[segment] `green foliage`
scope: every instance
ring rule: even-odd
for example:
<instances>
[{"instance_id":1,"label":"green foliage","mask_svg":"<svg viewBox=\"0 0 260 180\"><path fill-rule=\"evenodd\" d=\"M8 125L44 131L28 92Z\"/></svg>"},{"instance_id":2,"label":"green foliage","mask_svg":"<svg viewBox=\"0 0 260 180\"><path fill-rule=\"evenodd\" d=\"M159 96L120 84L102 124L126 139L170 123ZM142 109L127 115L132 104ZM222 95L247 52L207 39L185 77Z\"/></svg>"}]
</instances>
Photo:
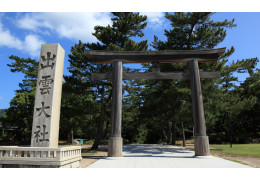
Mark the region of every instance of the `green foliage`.
<instances>
[{"instance_id":1,"label":"green foliage","mask_svg":"<svg viewBox=\"0 0 260 180\"><path fill-rule=\"evenodd\" d=\"M38 63L36 60L29 58L23 59L25 58L20 58L16 56L11 55L9 58L14 61L16 61L11 64L8 64L6 65L10 67L11 72L20 72L24 74L24 78L23 83L20 83L19 85L21 89L16 92L25 91L30 91L32 87L36 86L37 75L38 71Z\"/></svg>"},{"instance_id":2,"label":"green foliage","mask_svg":"<svg viewBox=\"0 0 260 180\"><path fill-rule=\"evenodd\" d=\"M146 26L148 24L145 22L147 18L146 16L139 15L139 13L125 12L113 12L115 13L111 13L115 16L111 19L113 23L112 26L109 25L105 27L101 26L95 26L95 33L92 34L103 44L103 48L112 51L131 51L135 50L138 51L147 49L148 45L147 46L147 41L142 41L138 43L136 43L132 40L129 38L138 36L139 37L143 37L144 35L142 31ZM93 45L88 48L93 49Z\"/></svg>"},{"instance_id":3,"label":"green foliage","mask_svg":"<svg viewBox=\"0 0 260 180\"><path fill-rule=\"evenodd\" d=\"M252 74L241 84L241 86L236 89L236 93L246 99L253 99L255 103L245 103L245 107L240 111L238 116L240 128L239 126L239 133L237 133L245 139L245 140L250 142L255 139L260 139L260 95L259 91L260 85L260 73L258 68L254 73L250 73Z\"/></svg>"},{"instance_id":4,"label":"green foliage","mask_svg":"<svg viewBox=\"0 0 260 180\"><path fill-rule=\"evenodd\" d=\"M210 19L210 18L213 13L209 12L190 12L186 13L182 12L177 12L173 14L166 13L165 17L171 22L173 29L169 31L165 29L165 34L167 38L167 42L158 41L158 39L155 35L155 40L153 43L153 47L158 50L169 50L173 49L178 50L203 49L211 49L218 45L219 43L223 41L226 36L226 32L225 28L235 27L234 20L230 21L226 20L222 21L214 21Z\"/></svg>"},{"instance_id":5,"label":"green foliage","mask_svg":"<svg viewBox=\"0 0 260 180\"><path fill-rule=\"evenodd\" d=\"M147 113L150 109L150 107L153 107L153 113L157 116L156 120L160 127L163 140L170 144L175 144L176 136L180 136L182 122L186 131L188 131L190 137L192 134L192 119L191 102L190 85L188 80L165 80L161 81L157 81L154 81L153 88L149 88L151 91L146 92L144 103L144 108ZM226 33L225 27L235 27L234 20L230 21L226 20L221 22L210 20L212 13L202 12L196 13L173 13L175 14L166 13L165 16L171 22L172 30L165 30L165 35L167 38L166 42L161 41L155 36L152 46L157 50L196 50L200 49L213 48L225 39ZM179 64L175 63L176 64L161 64L160 67L161 71L166 72L183 71L188 70L188 64L183 63ZM217 81L202 80L202 86L203 94L207 91L216 91L219 87L213 83ZM200 68L207 71L210 70L219 70L224 63L216 64L205 63L200 65ZM227 53L231 54L233 48ZM153 132L159 128L153 128ZM154 122L150 125L154 127ZM203 96L208 102L207 97ZM153 97L159 97L154 100Z\"/></svg>"},{"instance_id":6,"label":"green foliage","mask_svg":"<svg viewBox=\"0 0 260 180\"><path fill-rule=\"evenodd\" d=\"M7 109L0 109L0 118L3 116L6 110Z\"/></svg>"},{"instance_id":7,"label":"green foliage","mask_svg":"<svg viewBox=\"0 0 260 180\"><path fill-rule=\"evenodd\" d=\"M201 79L206 123L211 142L246 142L248 133L245 133L247 128L243 128L246 120L242 120L238 117L241 116L241 112L251 109L256 102L256 97L252 96L243 96L237 91L238 87L238 79L234 74L235 72L240 73L245 73L254 74L254 69L258 60L258 58L244 59L228 64L229 60L227 59L235 50L233 46L224 53L217 63L203 63L199 64L200 69L207 71L221 71L221 79L217 80L211 79ZM175 134L180 137L180 129L182 121L185 127L185 131L192 132L192 121L191 102L189 88L189 81L185 80L165 80L163 81L154 81L151 87L151 83L146 83L151 91L147 91L143 107L147 113L151 108L153 113L160 114L161 118L157 115L156 120L161 126L156 127L154 120L151 122L151 115L145 118L150 120L154 131L161 127L164 140L169 143L176 138ZM166 41L160 41L156 35L152 46L157 50L189 50L212 49L225 39L226 35L226 28L230 28L235 27L234 20L214 21L210 19L212 13L203 12L189 13L179 13L166 13L165 17L171 22L172 30L165 30ZM189 68L187 64L174 64L170 65L160 65L160 69L165 72L184 71ZM188 133L189 138L192 134ZM155 100L153 97L157 97Z\"/></svg>"},{"instance_id":8,"label":"green foliage","mask_svg":"<svg viewBox=\"0 0 260 180\"><path fill-rule=\"evenodd\" d=\"M68 83L64 83L63 86L63 90L61 108L60 131L60 139L71 139L71 130L73 130L75 139L76 138L86 138L91 139L95 137L94 129L95 130L96 129L94 119L94 109L96 105L91 94L87 91L80 90L79 86L76 88L72 86Z\"/></svg>"},{"instance_id":9,"label":"green foliage","mask_svg":"<svg viewBox=\"0 0 260 180\"><path fill-rule=\"evenodd\" d=\"M214 92L214 96L211 96L209 100L204 104L205 106L206 119L208 120L208 133L213 136L209 139L211 143L220 143L225 142L244 143L249 140L245 126L247 119L241 119L241 112L252 108L256 102L256 97L252 96L241 96L241 93L238 92L240 88L238 85L238 77L234 76L234 72L242 73L246 73L253 70L258 60L254 58L252 59L238 60L229 64L223 64L229 60L225 59L221 61L222 64L221 73L222 78L218 81L219 87ZM251 69L249 71L247 70L250 65Z\"/></svg>"},{"instance_id":10,"label":"green foliage","mask_svg":"<svg viewBox=\"0 0 260 180\"><path fill-rule=\"evenodd\" d=\"M79 43L74 45L71 49L71 54L69 54L69 58L70 65L68 69L71 74L70 76L64 76L65 82L63 85L62 103L61 110L61 121L60 125L61 129L60 138L65 139L71 139L72 134L70 133L73 131L74 138L82 138L93 139L95 136L96 127L95 120L98 108L98 105L94 102L97 96L93 96L94 92L91 88L95 85L90 79L91 73L95 70L95 66L90 63L84 52L86 48L86 44L79 41ZM101 70L105 71L104 66Z\"/></svg>"},{"instance_id":11,"label":"green foliage","mask_svg":"<svg viewBox=\"0 0 260 180\"><path fill-rule=\"evenodd\" d=\"M7 66L11 67L11 72L20 72L24 74L24 78L23 82L19 84L20 89L16 90L16 94L10 102L10 107L6 111L4 115L0 120L2 123L4 129L13 129L13 131L7 131L8 135L6 137L11 140L17 140L24 143L27 143L31 140L29 139L31 131L33 116L34 101L35 97L36 84L38 68L38 63L36 60L28 58L26 59L15 56L8 57L15 62L13 62Z\"/></svg>"},{"instance_id":12,"label":"green foliage","mask_svg":"<svg viewBox=\"0 0 260 180\"><path fill-rule=\"evenodd\" d=\"M71 112L71 118L79 115L79 118L85 119L92 131L95 132L95 142L92 147L93 149L97 148L100 142L101 138L108 138L111 114L110 105L111 103L112 87L111 81L92 81L90 77L91 73L112 73L112 67L110 64L106 65L102 64L97 65L92 63L86 56L84 52L86 50L97 50L120 51L137 51L146 50L148 46L146 41L142 41L137 43L130 38L137 36L142 37L143 35L142 29L146 28L146 16L142 16L137 13L129 13L112 13L114 17L112 19L113 24L105 27L101 26L96 26L93 35L100 41L96 43L82 43L81 41L71 48L71 54L69 56L70 67L68 68L72 76L65 77L66 82L75 94L73 95L83 98L80 96L85 95L89 97L89 112L85 112L87 102L83 103L77 103L77 108L82 110L80 114ZM123 126L127 135L126 139L133 139L134 135L135 134L129 135L130 132L134 132L134 120L132 120L136 116L129 112L130 115L124 120L126 125L127 126ZM89 119L83 118L85 113L89 113ZM90 123L94 124L91 127ZM125 106L127 110L129 107Z\"/></svg>"}]
</instances>

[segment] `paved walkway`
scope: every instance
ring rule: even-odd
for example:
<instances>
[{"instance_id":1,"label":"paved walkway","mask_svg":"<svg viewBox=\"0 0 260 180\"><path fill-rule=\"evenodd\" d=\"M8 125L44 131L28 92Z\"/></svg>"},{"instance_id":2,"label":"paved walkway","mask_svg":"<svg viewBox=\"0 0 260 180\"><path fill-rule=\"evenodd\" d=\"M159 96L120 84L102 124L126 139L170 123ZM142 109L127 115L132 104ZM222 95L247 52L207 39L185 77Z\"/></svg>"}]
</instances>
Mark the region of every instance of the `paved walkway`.
<instances>
[{"instance_id":1,"label":"paved walkway","mask_svg":"<svg viewBox=\"0 0 260 180\"><path fill-rule=\"evenodd\" d=\"M248 166L212 156L206 157L194 157L194 151L187 150L179 147L168 145L160 145L156 144L152 145L125 145L123 148L123 156L125 157L119 158L104 158L92 164L87 168L251 168Z\"/></svg>"}]
</instances>

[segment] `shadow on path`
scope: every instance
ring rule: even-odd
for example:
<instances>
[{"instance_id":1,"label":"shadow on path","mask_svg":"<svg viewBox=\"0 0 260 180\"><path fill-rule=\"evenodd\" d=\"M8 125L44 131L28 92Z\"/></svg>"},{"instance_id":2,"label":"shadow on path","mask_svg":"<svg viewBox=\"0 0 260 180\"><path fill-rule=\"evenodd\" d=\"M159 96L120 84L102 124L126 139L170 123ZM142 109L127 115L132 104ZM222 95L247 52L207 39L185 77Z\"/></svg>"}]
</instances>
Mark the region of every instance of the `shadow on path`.
<instances>
[{"instance_id":1,"label":"shadow on path","mask_svg":"<svg viewBox=\"0 0 260 180\"><path fill-rule=\"evenodd\" d=\"M194 152L186 149L175 147L177 146L165 145L161 145L155 144L157 145L149 144L141 144L139 145L127 145L123 146L123 156L126 157L151 157L170 158L194 158Z\"/></svg>"}]
</instances>

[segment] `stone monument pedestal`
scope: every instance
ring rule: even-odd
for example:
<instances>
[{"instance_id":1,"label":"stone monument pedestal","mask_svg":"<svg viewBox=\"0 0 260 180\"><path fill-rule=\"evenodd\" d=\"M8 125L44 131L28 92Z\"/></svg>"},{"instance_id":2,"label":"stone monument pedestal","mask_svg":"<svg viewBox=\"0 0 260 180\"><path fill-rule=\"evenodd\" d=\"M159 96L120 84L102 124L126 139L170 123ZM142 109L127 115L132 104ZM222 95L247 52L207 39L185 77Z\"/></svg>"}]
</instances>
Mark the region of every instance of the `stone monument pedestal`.
<instances>
[{"instance_id":1,"label":"stone monument pedestal","mask_svg":"<svg viewBox=\"0 0 260 180\"><path fill-rule=\"evenodd\" d=\"M81 168L81 146L74 146L54 148L44 147L28 147L8 146L0 146L0 168Z\"/></svg>"}]
</instances>

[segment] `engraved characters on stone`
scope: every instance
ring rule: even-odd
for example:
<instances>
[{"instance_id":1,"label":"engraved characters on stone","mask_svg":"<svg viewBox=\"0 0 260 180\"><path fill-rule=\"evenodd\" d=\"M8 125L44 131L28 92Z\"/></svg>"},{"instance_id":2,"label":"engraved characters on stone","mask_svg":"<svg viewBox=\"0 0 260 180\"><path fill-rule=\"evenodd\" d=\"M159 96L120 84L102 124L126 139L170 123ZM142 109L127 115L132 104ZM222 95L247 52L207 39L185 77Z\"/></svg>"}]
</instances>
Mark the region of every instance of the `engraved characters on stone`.
<instances>
[{"instance_id":1,"label":"engraved characters on stone","mask_svg":"<svg viewBox=\"0 0 260 180\"><path fill-rule=\"evenodd\" d=\"M34 131L35 137L33 138L37 138L36 139L37 144L40 140L41 143L43 141L48 141L50 140L45 137L48 133L49 132L45 132L46 130L46 125L43 125L43 132L41 132L41 127L40 126L36 126L39 130L38 129L35 133ZM39 138L42 136L42 138L40 139Z\"/></svg>"},{"instance_id":2,"label":"engraved characters on stone","mask_svg":"<svg viewBox=\"0 0 260 180\"><path fill-rule=\"evenodd\" d=\"M52 79L51 75L44 75L46 76L41 76L41 78L38 82L39 87L41 96L42 95L49 95L52 87L51 86L54 82L53 77ZM56 55L49 52L47 52L47 59L45 56L41 56L40 69L41 70L43 70L50 67L51 69L52 70L55 64L55 61ZM42 125L42 132L41 130L41 126L39 125L36 126L37 130L38 131L33 132L34 134L34 139L35 139L37 143L45 141L49 141L50 140L45 137L50 133L48 132L46 132L46 125ZM41 103L41 107L37 107L36 110L38 113L35 118L37 118L41 116L44 116L44 118L50 118L51 116L52 115L48 114L48 110L52 108L51 107L47 105L44 104L46 103L42 101ZM51 55L51 53L52 54L52 58Z\"/></svg>"},{"instance_id":3,"label":"engraved characters on stone","mask_svg":"<svg viewBox=\"0 0 260 180\"><path fill-rule=\"evenodd\" d=\"M41 116L42 112L45 116L46 118L47 116L47 118L52 116L48 114L47 114L44 109L50 109L50 106L44 106L44 102L41 102L42 106L43 107L37 108L36 107L36 111L40 111L38 115L35 117L37 117Z\"/></svg>"},{"instance_id":4,"label":"engraved characters on stone","mask_svg":"<svg viewBox=\"0 0 260 180\"><path fill-rule=\"evenodd\" d=\"M48 75L46 76L42 76L42 78L39 82L39 85L43 87L41 88L40 89L40 93L43 94L50 94L50 91L49 90L51 89L50 84L51 84L55 81L50 77L52 76Z\"/></svg>"},{"instance_id":5,"label":"engraved characters on stone","mask_svg":"<svg viewBox=\"0 0 260 180\"><path fill-rule=\"evenodd\" d=\"M39 65L41 65L41 69L48 68L46 67L51 67L52 70L53 68L55 63L53 62L56 56L54 53L52 59L51 56L51 52L47 52L47 58L46 60L45 56L41 56L43 62L47 61L46 65L42 64ZM50 61L52 61L51 65L50 62Z\"/></svg>"}]
</instances>

